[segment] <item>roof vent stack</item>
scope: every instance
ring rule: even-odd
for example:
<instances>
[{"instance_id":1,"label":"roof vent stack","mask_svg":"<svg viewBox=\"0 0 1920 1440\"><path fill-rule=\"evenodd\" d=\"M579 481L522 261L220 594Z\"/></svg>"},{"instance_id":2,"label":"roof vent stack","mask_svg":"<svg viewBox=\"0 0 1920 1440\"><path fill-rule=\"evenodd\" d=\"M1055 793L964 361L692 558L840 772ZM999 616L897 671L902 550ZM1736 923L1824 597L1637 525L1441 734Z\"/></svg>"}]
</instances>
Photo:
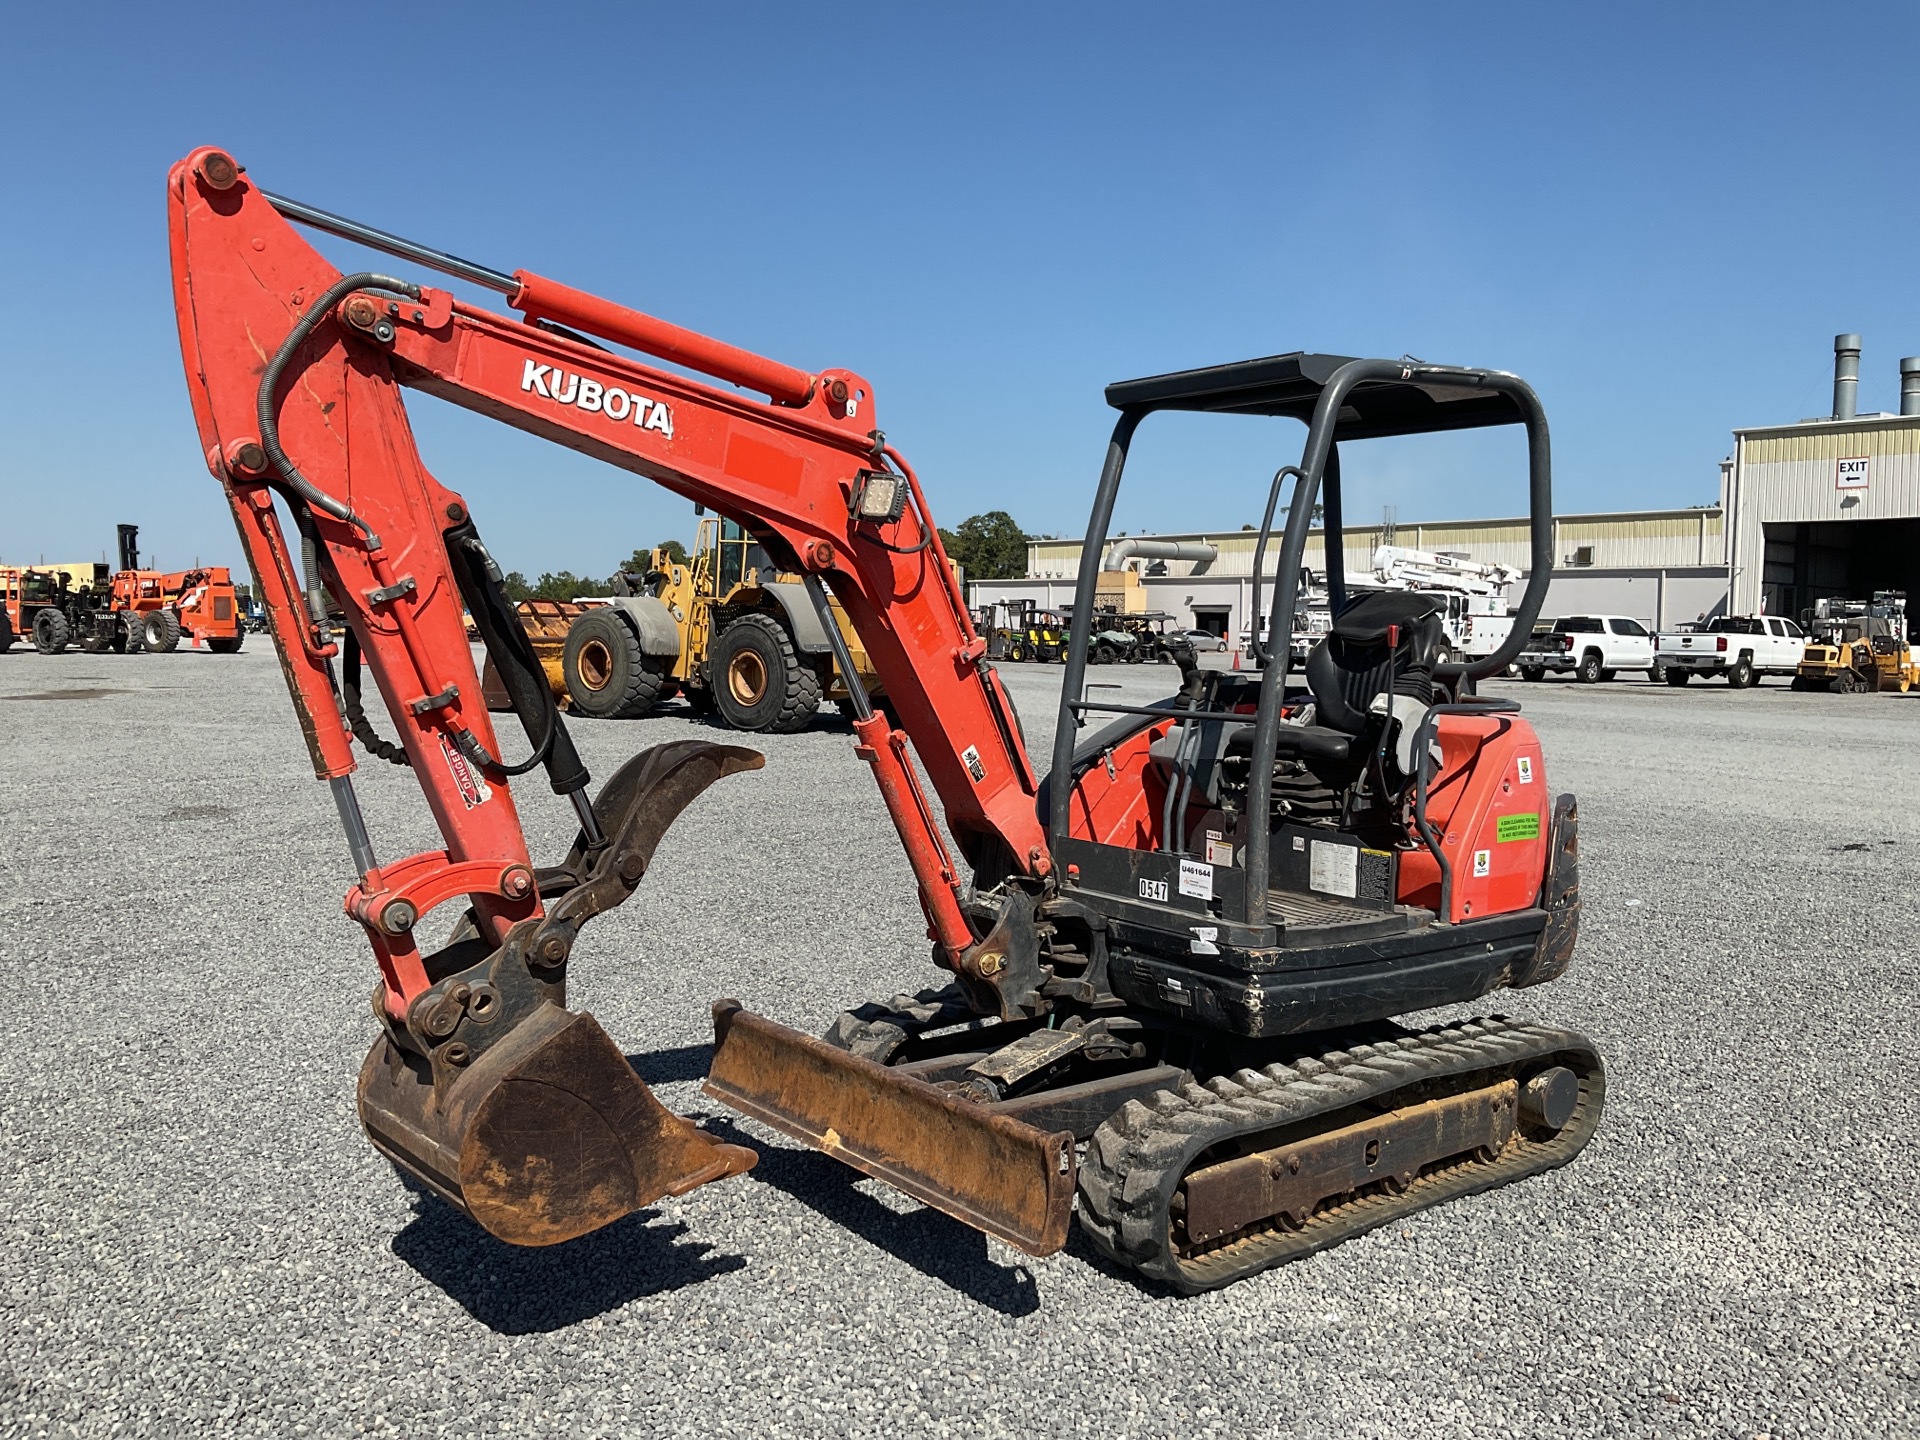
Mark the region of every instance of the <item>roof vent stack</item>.
<instances>
[{"instance_id":1,"label":"roof vent stack","mask_svg":"<svg viewBox=\"0 0 1920 1440\"><path fill-rule=\"evenodd\" d=\"M1849 333L1837 335L1834 340L1834 394L1832 419L1837 420L1850 420L1856 417L1861 335Z\"/></svg>"},{"instance_id":2,"label":"roof vent stack","mask_svg":"<svg viewBox=\"0 0 1920 1440\"><path fill-rule=\"evenodd\" d=\"M1920 357L1905 357L1899 361L1900 381L1900 415L1905 416L1920 415Z\"/></svg>"}]
</instances>

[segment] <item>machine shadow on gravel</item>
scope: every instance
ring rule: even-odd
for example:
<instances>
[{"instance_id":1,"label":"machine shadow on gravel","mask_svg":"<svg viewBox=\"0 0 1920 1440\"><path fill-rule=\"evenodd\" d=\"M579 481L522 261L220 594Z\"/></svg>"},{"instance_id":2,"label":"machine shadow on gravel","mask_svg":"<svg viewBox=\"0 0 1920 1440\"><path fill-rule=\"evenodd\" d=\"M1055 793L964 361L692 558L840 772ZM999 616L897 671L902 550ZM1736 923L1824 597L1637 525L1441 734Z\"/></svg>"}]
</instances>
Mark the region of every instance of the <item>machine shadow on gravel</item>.
<instances>
[{"instance_id":1,"label":"machine shadow on gravel","mask_svg":"<svg viewBox=\"0 0 1920 1440\"><path fill-rule=\"evenodd\" d=\"M658 1225L658 1210L640 1210L597 1232L557 1245L530 1249L502 1242L432 1195L410 1184L419 1212L393 1239L392 1252L496 1334L523 1335L556 1331L615 1310L643 1297L674 1291L745 1267L747 1259L735 1254L712 1254L712 1245L682 1241L688 1227L678 1223Z\"/></svg>"},{"instance_id":2,"label":"machine shadow on gravel","mask_svg":"<svg viewBox=\"0 0 1920 1440\"><path fill-rule=\"evenodd\" d=\"M651 1086L704 1080L710 1071L714 1047L708 1043L646 1052L627 1053L624 1057L642 1081Z\"/></svg>"},{"instance_id":3,"label":"machine shadow on gravel","mask_svg":"<svg viewBox=\"0 0 1920 1440\"><path fill-rule=\"evenodd\" d=\"M703 1127L726 1142L756 1147L761 1159L745 1178L771 1184L830 1221L948 1287L1001 1314L1016 1318L1036 1313L1040 1307L1036 1283L1026 1265L999 1265L991 1259L985 1234L929 1207L898 1214L856 1187L865 1177L823 1154L774 1146L723 1119L710 1119Z\"/></svg>"}]
</instances>

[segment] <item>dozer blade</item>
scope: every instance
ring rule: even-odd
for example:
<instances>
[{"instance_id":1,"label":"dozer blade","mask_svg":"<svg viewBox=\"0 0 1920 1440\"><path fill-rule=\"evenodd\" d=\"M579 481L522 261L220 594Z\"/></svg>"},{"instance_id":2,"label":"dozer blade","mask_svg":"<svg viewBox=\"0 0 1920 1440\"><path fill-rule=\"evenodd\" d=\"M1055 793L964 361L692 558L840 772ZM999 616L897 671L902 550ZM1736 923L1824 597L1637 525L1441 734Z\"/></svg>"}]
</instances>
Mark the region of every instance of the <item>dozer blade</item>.
<instances>
[{"instance_id":1,"label":"dozer blade","mask_svg":"<svg viewBox=\"0 0 1920 1440\"><path fill-rule=\"evenodd\" d=\"M531 1246L555 1244L595 1230L655 1201L752 1168L756 1155L746 1148L721 1143L662 1107L593 1017L544 1004L437 1094L422 1060L405 1054L382 1036L363 1064L358 1088L359 1114L369 1138L402 1172L421 1182L503 1241Z\"/></svg>"},{"instance_id":2,"label":"dozer blade","mask_svg":"<svg viewBox=\"0 0 1920 1440\"><path fill-rule=\"evenodd\" d=\"M760 1121L1036 1257L1053 1253L1065 1244L1075 1189L1074 1138L1070 1132L1049 1134L1007 1116L982 1109L937 1087L745 1011L737 1001L721 1000L713 1006L717 1046L705 1092L741 1113Z\"/></svg>"}]
</instances>

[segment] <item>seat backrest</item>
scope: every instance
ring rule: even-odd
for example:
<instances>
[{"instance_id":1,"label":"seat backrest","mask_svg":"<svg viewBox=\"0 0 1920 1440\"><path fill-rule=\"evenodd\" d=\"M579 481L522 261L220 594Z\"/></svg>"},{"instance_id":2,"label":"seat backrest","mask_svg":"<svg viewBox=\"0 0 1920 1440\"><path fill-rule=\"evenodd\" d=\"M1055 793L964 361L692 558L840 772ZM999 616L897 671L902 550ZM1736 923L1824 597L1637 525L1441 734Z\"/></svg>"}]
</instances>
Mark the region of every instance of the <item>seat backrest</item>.
<instances>
[{"instance_id":1,"label":"seat backrest","mask_svg":"<svg viewBox=\"0 0 1920 1440\"><path fill-rule=\"evenodd\" d=\"M1308 654L1305 677L1316 701L1317 723L1356 736L1368 726L1368 710L1378 695L1392 691L1432 700L1432 668L1445 632L1439 613L1443 602L1435 596L1406 591L1379 591L1362 596L1335 617L1329 635Z\"/></svg>"}]
</instances>

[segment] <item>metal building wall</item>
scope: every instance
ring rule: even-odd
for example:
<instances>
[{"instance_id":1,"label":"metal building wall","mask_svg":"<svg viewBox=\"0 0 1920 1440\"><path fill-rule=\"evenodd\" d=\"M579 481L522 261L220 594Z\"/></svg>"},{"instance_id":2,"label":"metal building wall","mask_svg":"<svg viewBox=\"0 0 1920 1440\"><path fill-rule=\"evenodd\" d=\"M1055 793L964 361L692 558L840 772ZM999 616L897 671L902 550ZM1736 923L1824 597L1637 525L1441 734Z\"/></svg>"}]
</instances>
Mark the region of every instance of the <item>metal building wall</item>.
<instances>
[{"instance_id":1,"label":"metal building wall","mask_svg":"<svg viewBox=\"0 0 1920 1440\"><path fill-rule=\"evenodd\" d=\"M1729 500L1732 518L1733 611L1743 613L1758 609L1765 567L1765 525L1828 522L1860 523L1881 520L1920 518L1920 416L1882 416L1738 430ZM1867 488L1842 490L1837 480L1840 460L1866 456L1870 466Z\"/></svg>"},{"instance_id":2,"label":"metal building wall","mask_svg":"<svg viewBox=\"0 0 1920 1440\"><path fill-rule=\"evenodd\" d=\"M1723 512L1716 506L1681 510L1561 516L1556 521L1556 554L1560 567L1567 568L1583 548L1591 548L1591 567L1653 569L1725 565L1725 533ZM1416 549L1465 552L1476 561L1508 565L1523 572L1531 562L1531 542L1524 518L1401 523L1395 527L1394 543ZM1167 574L1220 577L1251 576L1256 536L1251 530L1154 535L1154 539L1206 541L1216 546L1219 555L1211 562L1167 562ZM1029 578L1071 580L1076 576L1081 546L1079 538L1029 542ZM1383 534L1380 525L1348 526L1343 549L1349 574L1365 574ZM1316 530L1309 537L1305 562L1316 572L1325 569L1322 533ZM1278 539L1268 549L1268 574L1277 561Z\"/></svg>"}]
</instances>

